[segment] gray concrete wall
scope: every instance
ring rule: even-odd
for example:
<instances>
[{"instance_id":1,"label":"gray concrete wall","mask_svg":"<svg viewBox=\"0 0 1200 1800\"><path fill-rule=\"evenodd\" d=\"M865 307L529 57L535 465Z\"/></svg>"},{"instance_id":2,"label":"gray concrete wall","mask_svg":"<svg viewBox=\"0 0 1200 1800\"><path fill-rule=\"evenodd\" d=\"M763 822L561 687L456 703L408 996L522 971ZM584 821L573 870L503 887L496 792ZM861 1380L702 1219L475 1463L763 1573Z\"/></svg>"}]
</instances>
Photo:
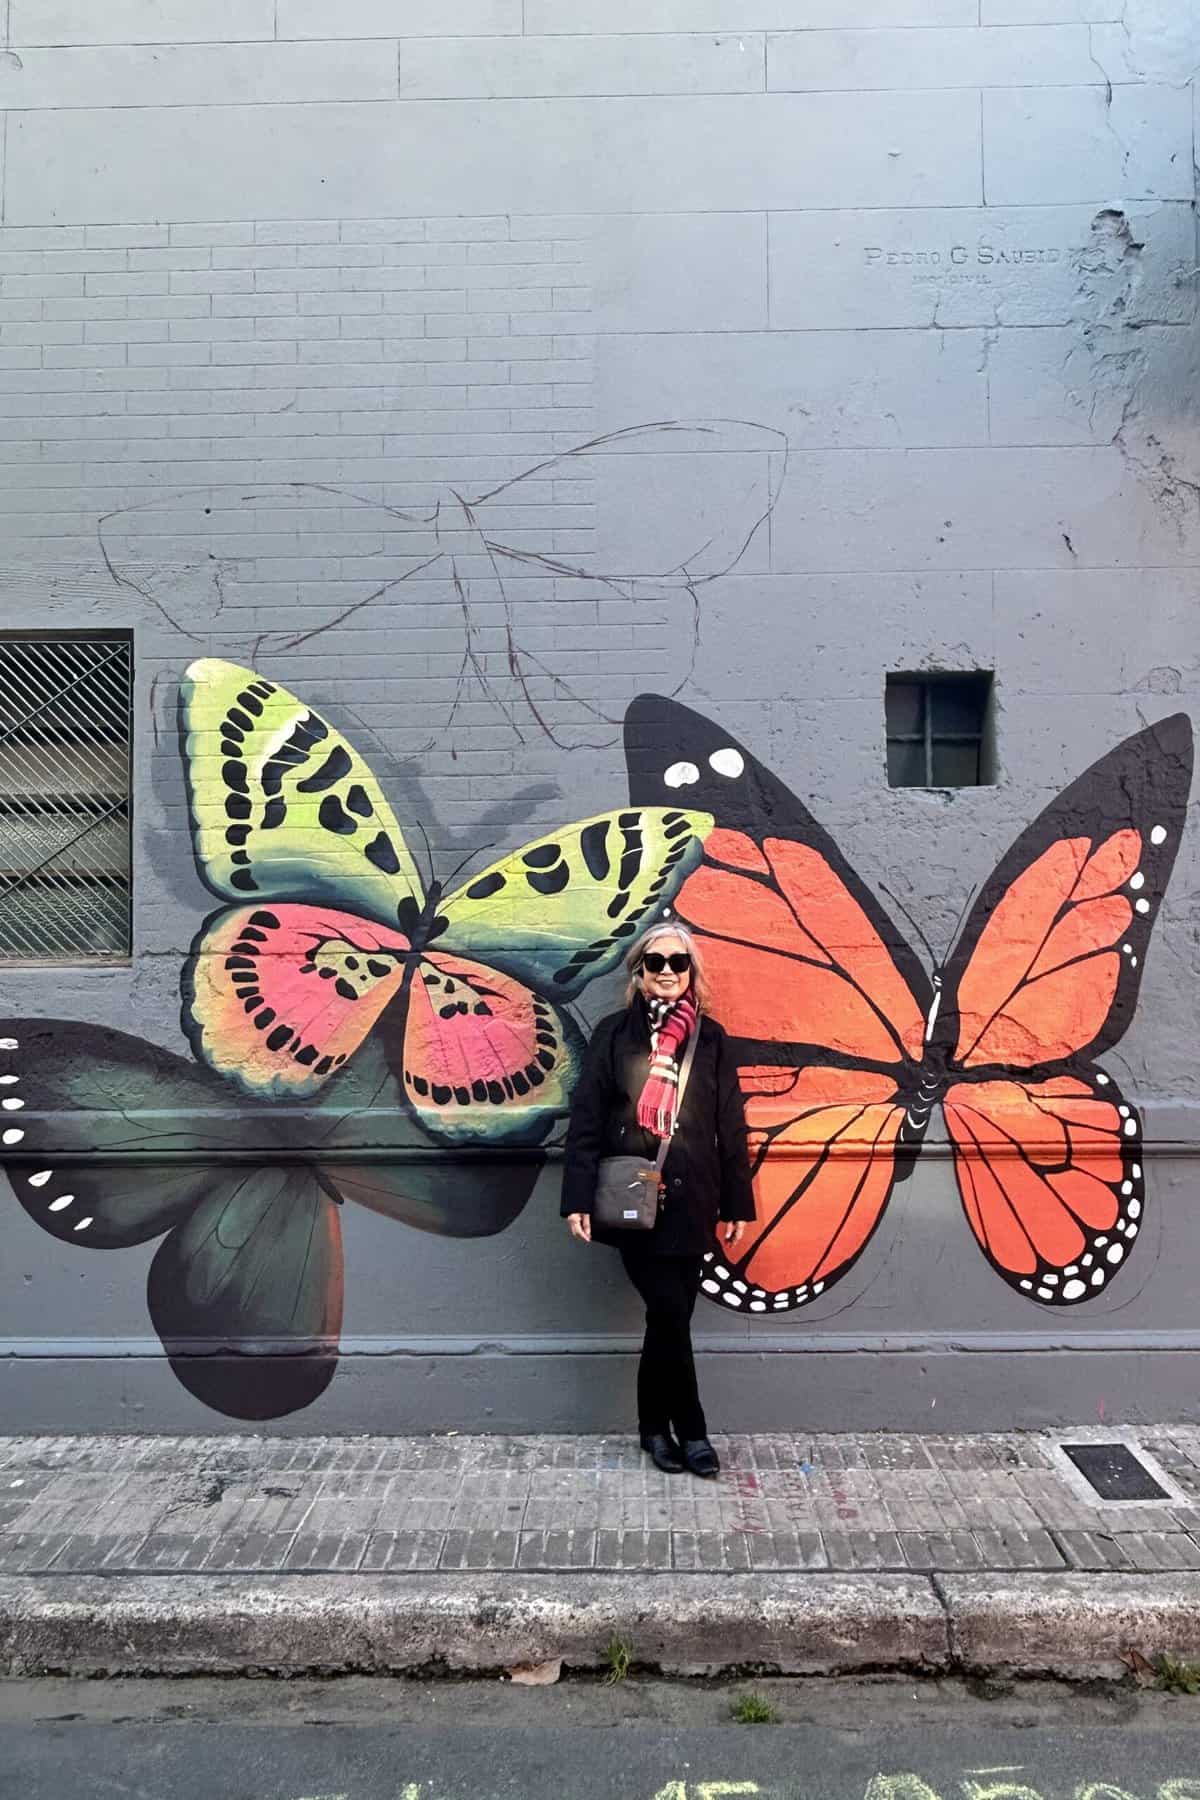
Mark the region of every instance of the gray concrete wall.
<instances>
[{"instance_id":1,"label":"gray concrete wall","mask_svg":"<svg viewBox=\"0 0 1200 1800\"><path fill-rule=\"evenodd\" d=\"M1195 709L1200 687L1194 95L1200 32L1193 8L1145 0L338 0L9 0L0 78L4 122L0 289L0 629L132 628L137 672L135 957L127 969L3 969L0 1014L112 1027L181 1057L179 967L213 900L195 870L175 722L179 677L197 655L246 663L322 710L367 756L405 828L445 872L626 800L620 715L638 691L672 691L746 745L807 804L873 890L890 889L943 955L965 902L1024 826L1087 766L1148 723ZM1083 1309L1041 1309L1000 1281L972 1243L944 1144L930 1143L852 1273L811 1306L760 1322L703 1305L698 1320L719 1425L961 1426L1195 1411L1200 851L1185 832L1131 1027L1105 1063L1145 1117L1146 1230L1120 1281ZM629 1418L636 1309L611 1258L581 1253L559 1228L553 1167L513 1226L493 1238L453 1239L347 1206L342 1367L302 1429L621 1426ZM152 1242L106 1253L56 1241L10 1199L4 1216L2 1428L208 1428L221 1421L171 1376L146 1317ZM950 795L888 789L882 688L888 669L995 669L998 782ZM505 577L464 540L453 572L427 520L476 500ZM612 1004L611 980L584 991L586 1018Z\"/></svg>"}]
</instances>

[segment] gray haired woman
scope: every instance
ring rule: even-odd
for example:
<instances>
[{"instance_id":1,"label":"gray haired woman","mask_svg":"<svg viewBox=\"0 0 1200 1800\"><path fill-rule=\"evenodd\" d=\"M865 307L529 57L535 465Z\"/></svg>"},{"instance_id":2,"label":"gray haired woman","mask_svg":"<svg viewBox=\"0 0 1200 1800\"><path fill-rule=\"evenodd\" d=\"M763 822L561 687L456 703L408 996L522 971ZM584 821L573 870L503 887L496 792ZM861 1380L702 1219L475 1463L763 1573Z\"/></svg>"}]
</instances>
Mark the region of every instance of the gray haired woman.
<instances>
[{"instance_id":1,"label":"gray haired woman","mask_svg":"<svg viewBox=\"0 0 1200 1800\"><path fill-rule=\"evenodd\" d=\"M618 1248L627 1274L646 1306L646 1325L637 1385L641 1444L661 1470L714 1477L720 1468L700 1400L690 1330L705 1255L720 1239L732 1251L755 1216L742 1097L733 1056L724 1029L703 1010L706 994L700 948L690 932L676 923L659 923L629 950L627 1006L601 1021L592 1035L572 1104L566 1148L561 1210L576 1240ZM592 1218L600 1160L613 1154L654 1158L663 1139L668 1139L656 1223L651 1231L602 1231ZM678 1104L679 1074L694 1034L695 1048L683 1102Z\"/></svg>"}]
</instances>

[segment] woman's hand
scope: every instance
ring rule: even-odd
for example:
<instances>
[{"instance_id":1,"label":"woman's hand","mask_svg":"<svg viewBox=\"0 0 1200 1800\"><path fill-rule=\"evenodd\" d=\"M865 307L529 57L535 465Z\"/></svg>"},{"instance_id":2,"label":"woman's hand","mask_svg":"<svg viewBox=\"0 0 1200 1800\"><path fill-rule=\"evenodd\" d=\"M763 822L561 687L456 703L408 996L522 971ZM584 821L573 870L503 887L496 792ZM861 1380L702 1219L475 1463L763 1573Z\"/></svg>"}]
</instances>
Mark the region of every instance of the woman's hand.
<instances>
[{"instance_id":1,"label":"woman's hand","mask_svg":"<svg viewBox=\"0 0 1200 1800\"><path fill-rule=\"evenodd\" d=\"M569 1215L567 1220L571 1234L579 1241L591 1244L591 1215L584 1213L574 1213Z\"/></svg>"},{"instance_id":2,"label":"woman's hand","mask_svg":"<svg viewBox=\"0 0 1200 1800\"><path fill-rule=\"evenodd\" d=\"M737 1247L745 1233L746 1227L746 1220L724 1222L721 1234L726 1245L730 1248Z\"/></svg>"}]
</instances>

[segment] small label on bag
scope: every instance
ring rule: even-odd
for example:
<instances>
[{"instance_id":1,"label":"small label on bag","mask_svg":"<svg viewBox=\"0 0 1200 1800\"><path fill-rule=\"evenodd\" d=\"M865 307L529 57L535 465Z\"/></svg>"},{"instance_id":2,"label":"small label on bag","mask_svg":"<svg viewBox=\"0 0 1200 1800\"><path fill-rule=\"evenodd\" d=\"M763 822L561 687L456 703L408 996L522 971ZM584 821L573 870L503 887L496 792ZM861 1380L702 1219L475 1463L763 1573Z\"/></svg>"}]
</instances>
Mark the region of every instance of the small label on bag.
<instances>
[{"instance_id":1,"label":"small label on bag","mask_svg":"<svg viewBox=\"0 0 1200 1800\"><path fill-rule=\"evenodd\" d=\"M635 1220L640 1216L637 1209L625 1210L623 1214L624 1219L629 1220Z\"/></svg>"}]
</instances>

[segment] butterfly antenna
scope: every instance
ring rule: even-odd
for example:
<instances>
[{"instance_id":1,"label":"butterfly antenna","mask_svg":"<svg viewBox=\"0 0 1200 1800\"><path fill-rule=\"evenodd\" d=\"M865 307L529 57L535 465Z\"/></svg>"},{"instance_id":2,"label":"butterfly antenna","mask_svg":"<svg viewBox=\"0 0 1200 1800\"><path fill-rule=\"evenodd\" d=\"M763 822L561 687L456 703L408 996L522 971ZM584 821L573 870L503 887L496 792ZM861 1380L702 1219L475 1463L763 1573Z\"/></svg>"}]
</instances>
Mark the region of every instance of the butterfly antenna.
<instances>
[{"instance_id":1,"label":"butterfly antenna","mask_svg":"<svg viewBox=\"0 0 1200 1800\"><path fill-rule=\"evenodd\" d=\"M937 958L924 932L902 901L881 882L881 890L902 913L925 948L930 960L931 967L936 970L940 966Z\"/></svg>"},{"instance_id":2,"label":"butterfly antenna","mask_svg":"<svg viewBox=\"0 0 1200 1800\"><path fill-rule=\"evenodd\" d=\"M448 875L444 884L444 888L450 888L464 868L477 856L485 853L495 848L495 843L491 842L477 847L467 854Z\"/></svg>"},{"instance_id":3,"label":"butterfly antenna","mask_svg":"<svg viewBox=\"0 0 1200 1800\"><path fill-rule=\"evenodd\" d=\"M416 821L417 827L424 845L427 868L425 883L427 889L432 889L434 882L434 861L430 841L423 823L418 817Z\"/></svg>"},{"instance_id":4,"label":"butterfly antenna","mask_svg":"<svg viewBox=\"0 0 1200 1800\"><path fill-rule=\"evenodd\" d=\"M958 943L964 921L978 891L977 883L969 891L958 916L951 939L951 948Z\"/></svg>"}]
</instances>

